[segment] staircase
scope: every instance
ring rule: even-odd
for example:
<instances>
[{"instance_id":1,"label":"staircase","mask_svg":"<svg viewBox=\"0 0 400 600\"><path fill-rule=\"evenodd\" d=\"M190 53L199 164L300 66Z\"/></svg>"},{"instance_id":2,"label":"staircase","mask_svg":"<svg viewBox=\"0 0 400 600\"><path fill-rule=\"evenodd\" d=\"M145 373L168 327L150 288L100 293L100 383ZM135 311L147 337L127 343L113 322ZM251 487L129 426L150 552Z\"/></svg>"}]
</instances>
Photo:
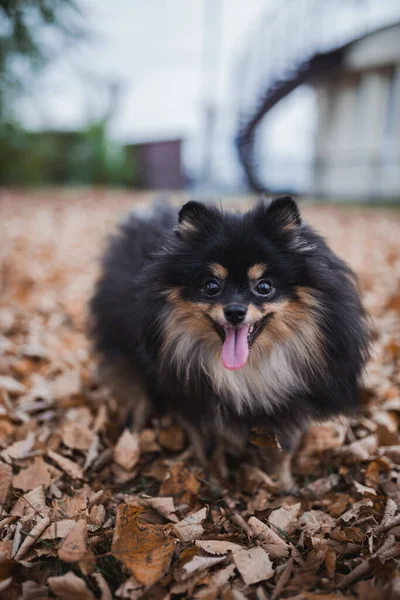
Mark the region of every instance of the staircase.
<instances>
[{"instance_id":1,"label":"staircase","mask_svg":"<svg viewBox=\"0 0 400 600\"><path fill-rule=\"evenodd\" d=\"M258 193L269 192L268 187L262 180L257 163L257 136L258 128L266 114L284 98L302 84L310 83L341 69L346 50L351 43L371 32L400 21L400 2L396 0L305 0L282 0L274 10L266 12L250 35L250 39L238 59L235 73L234 96L237 100L236 112L238 121L236 141L239 156L249 188Z\"/></svg>"}]
</instances>

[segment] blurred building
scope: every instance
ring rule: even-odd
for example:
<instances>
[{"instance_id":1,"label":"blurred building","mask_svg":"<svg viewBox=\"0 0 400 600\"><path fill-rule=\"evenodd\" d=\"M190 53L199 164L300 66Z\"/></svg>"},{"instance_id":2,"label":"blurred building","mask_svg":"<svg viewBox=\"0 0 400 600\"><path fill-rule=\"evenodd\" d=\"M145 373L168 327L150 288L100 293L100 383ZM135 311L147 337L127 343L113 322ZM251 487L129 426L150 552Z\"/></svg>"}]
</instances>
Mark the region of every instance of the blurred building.
<instances>
[{"instance_id":1,"label":"blurred building","mask_svg":"<svg viewBox=\"0 0 400 600\"><path fill-rule=\"evenodd\" d=\"M313 170L313 194L317 196L366 199L395 198L400 199L400 24L366 35L346 48L343 54L340 69L316 83L318 95L318 125L316 139L315 160Z\"/></svg>"},{"instance_id":2,"label":"blurred building","mask_svg":"<svg viewBox=\"0 0 400 600\"><path fill-rule=\"evenodd\" d=\"M133 170L138 173L139 181L139 186L146 189L161 190L176 190L183 189L185 185L185 179L182 166L182 139L164 139L137 143L128 145L127 149L130 163Z\"/></svg>"},{"instance_id":3,"label":"blurred building","mask_svg":"<svg viewBox=\"0 0 400 600\"><path fill-rule=\"evenodd\" d=\"M257 24L237 60L235 76L236 88L237 146L247 185L255 191L294 192L328 198L363 200L400 199L400 5L398 1L344 0L286 0L268 12ZM304 103L305 111L297 111L293 129L275 126L279 122L284 125L290 111L285 109L295 97L298 109ZM277 136L270 136L274 127L287 143L285 152L275 150Z\"/></svg>"}]
</instances>

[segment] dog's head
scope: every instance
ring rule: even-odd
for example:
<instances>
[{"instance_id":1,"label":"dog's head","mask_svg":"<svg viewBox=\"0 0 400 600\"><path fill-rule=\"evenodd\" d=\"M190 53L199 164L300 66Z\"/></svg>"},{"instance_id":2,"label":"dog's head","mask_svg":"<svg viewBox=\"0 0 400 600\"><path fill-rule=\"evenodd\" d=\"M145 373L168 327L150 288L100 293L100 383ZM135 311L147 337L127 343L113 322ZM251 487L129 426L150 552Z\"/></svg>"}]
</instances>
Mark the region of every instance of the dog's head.
<instances>
[{"instance_id":1,"label":"dog's head","mask_svg":"<svg viewBox=\"0 0 400 600\"><path fill-rule=\"evenodd\" d=\"M312 282L306 266L306 255L313 249L306 237L297 205L290 197L283 197L269 203L262 203L244 215L225 213L215 208L191 201L184 205L180 212L176 233L179 238L169 258L165 278L168 312L167 321L164 325L167 348L183 361L190 356L193 346L206 345L220 356L225 369L237 370L271 350L274 344L282 343L302 330L311 339L317 339L315 316L317 300L312 291Z\"/></svg>"}]
</instances>

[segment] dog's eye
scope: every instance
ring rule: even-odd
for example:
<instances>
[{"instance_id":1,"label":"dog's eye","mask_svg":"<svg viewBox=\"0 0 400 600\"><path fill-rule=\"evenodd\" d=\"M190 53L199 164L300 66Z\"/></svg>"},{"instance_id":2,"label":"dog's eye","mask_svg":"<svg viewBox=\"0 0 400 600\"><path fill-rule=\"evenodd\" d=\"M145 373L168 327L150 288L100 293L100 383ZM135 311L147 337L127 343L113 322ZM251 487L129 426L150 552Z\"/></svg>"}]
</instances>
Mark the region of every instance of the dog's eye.
<instances>
[{"instance_id":1,"label":"dog's eye","mask_svg":"<svg viewBox=\"0 0 400 600\"><path fill-rule=\"evenodd\" d=\"M265 296L269 296L273 293L274 289L272 284L271 281L267 280L261 280L254 286L254 291L257 295L267 297Z\"/></svg>"},{"instance_id":2,"label":"dog's eye","mask_svg":"<svg viewBox=\"0 0 400 600\"><path fill-rule=\"evenodd\" d=\"M206 295L210 297L215 296L219 294L221 290L221 286L218 280L214 279L210 279L205 282L204 287L204 291Z\"/></svg>"}]
</instances>

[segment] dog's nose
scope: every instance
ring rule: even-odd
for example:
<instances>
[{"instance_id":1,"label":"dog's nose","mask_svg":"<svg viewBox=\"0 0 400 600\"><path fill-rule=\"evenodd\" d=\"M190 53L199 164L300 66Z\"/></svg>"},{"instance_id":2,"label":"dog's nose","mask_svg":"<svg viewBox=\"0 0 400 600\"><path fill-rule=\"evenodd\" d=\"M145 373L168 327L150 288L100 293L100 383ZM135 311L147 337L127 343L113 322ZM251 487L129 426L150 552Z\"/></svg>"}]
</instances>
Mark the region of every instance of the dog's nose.
<instances>
[{"instance_id":1,"label":"dog's nose","mask_svg":"<svg viewBox=\"0 0 400 600\"><path fill-rule=\"evenodd\" d=\"M240 304L231 304L224 307L224 312L225 316L229 323L235 325L240 323L244 321L247 311L247 307Z\"/></svg>"}]
</instances>

